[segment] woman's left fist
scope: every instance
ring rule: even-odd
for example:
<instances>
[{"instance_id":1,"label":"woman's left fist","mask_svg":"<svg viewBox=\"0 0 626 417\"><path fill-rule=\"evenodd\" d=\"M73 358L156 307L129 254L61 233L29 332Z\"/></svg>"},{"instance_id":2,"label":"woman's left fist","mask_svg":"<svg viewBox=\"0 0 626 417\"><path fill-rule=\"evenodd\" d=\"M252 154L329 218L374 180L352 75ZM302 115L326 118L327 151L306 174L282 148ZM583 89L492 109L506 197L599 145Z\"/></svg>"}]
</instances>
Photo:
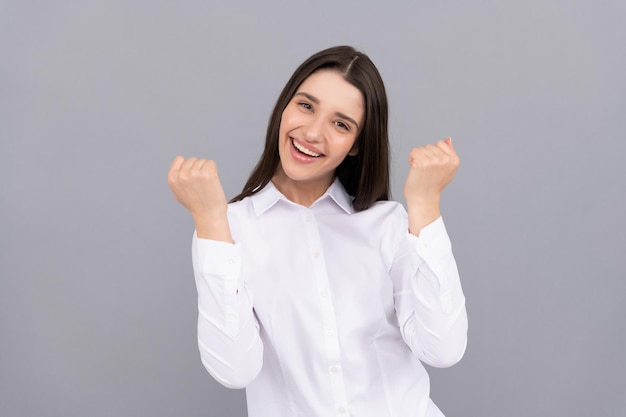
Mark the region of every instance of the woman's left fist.
<instances>
[{"instance_id":1,"label":"woman's left fist","mask_svg":"<svg viewBox=\"0 0 626 417\"><path fill-rule=\"evenodd\" d=\"M405 183L404 194L407 202L416 201L439 201L440 194L443 190L453 179L460 164L459 158L451 143L451 139L448 138L443 141L439 141L435 144L430 144L412 149L409 157L410 169Z\"/></svg>"}]
</instances>

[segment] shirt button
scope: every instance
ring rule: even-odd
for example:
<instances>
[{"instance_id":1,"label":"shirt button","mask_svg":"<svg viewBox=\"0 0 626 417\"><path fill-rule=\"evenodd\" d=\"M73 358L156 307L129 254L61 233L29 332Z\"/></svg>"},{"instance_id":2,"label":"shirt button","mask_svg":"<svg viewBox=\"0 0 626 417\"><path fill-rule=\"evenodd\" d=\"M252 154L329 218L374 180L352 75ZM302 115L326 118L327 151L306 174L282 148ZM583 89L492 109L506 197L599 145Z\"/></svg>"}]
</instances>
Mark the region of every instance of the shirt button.
<instances>
[{"instance_id":1,"label":"shirt button","mask_svg":"<svg viewBox=\"0 0 626 417\"><path fill-rule=\"evenodd\" d=\"M346 409L343 407L338 407L337 412L338 410L338 413L342 414L346 413Z\"/></svg>"},{"instance_id":2,"label":"shirt button","mask_svg":"<svg viewBox=\"0 0 626 417\"><path fill-rule=\"evenodd\" d=\"M311 214L307 214L305 217L305 221L308 222L310 222L312 220L312 216Z\"/></svg>"},{"instance_id":3,"label":"shirt button","mask_svg":"<svg viewBox=\"0 0 626 417\"><path fill-rule=\"evenodd\" d=\"M332 336L334 335L334 331L331 329L327 329L326 331L326 335L328 336Z\"/></svg>"},{"instance_id":4,"label":"shirt button","mask_svg":"<svg viewBox=\"0 0 626 417\"><path fill-rule=\"evenodd\" d=\"M325 290L320 293L320 296L325 299L329 297L329 295L327 290Z\"/></svg>"},{"instance_id":5,"label":"shirt button","mask_svg":"<svg viewBox=\"0 0 626 417\"><path fill-rule=\"evenodd\" d=\"M313 256L314 258L318 258L320 257L320 253L319 251L315 251L314 253L313 251Z\"/></svg>"},{"instance_id":6,"label":"shirt button","mask_svg":"<svg viewBox=\"0 0 626 417\"><path fill-rule=\"evenodd\" d=\"M237 259L233 257L229 258L228 259L228 263L232 265L236 264L237 263Z\"/></svg>"},{"instance_id":7,"label":"shirt button","mask_svg":"<svg viewBox=\"0 0 626 417\"><path fill-rule=\"evenodd\" d=\"M337 366L331 366L330 368L329 366L329 371L334 374L338 373L339 369Z\"/></svg>"}]
</instances>

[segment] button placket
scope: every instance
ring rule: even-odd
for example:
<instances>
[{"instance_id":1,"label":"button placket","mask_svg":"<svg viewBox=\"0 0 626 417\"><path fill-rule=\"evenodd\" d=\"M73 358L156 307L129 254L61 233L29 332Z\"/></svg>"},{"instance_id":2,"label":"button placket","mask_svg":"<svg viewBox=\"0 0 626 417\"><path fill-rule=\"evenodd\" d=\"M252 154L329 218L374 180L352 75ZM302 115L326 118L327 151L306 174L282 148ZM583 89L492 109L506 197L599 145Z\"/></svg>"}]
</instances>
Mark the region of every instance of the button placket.
<instances>
[{"instance_id":1,"label":"button placket","mask_svg":"<svg viewBox=\"0 0 626 417\"><path fill-rule=\"evenodd\" d=\"M307 240L311 249L311 253L320 302L326 361L328 365L328 372L335 410L341 415L346 415L347 411L345 404L347 404L347 398L346 391L340 364L341 352L337 330L337 323L335 309L332 300L330 283L322 251L321 240L319 236L319 230L316 223L314 214L310 211L303 216Z\"/></svg>"}]
</instances>

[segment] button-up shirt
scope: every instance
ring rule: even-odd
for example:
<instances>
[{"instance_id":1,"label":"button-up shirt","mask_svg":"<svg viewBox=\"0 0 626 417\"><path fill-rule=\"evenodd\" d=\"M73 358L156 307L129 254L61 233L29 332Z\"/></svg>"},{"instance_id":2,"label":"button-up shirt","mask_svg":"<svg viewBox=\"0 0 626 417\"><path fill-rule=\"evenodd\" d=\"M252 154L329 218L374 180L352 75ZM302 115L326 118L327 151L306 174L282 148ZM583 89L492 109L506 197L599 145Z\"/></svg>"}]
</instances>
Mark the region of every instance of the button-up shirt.
<instances>
[{"instance_id":1,"label":"button-up shirt","mask_svg":"<svg viewBox=\"0 0 626 417\"><path fill-rule=\"evenodd\" d=\"M407 212L400 203L389 201L378 202L365 211L355 212L350 197L337 180L310 208L291 202L270 183L253 196L229 205L228 217L234 244L194 238L192 246L193 264L198 294L198 339L201 361L210 374L223 385L232 388L246 388L249 417L349 417L438 417L443 415L429 398L429 379L422 362L437 367L451 366L461 359L466 347L467 324L465 301L447 232L441 218L421 230L418 238L409 233Z\"/></svg>"}]
</instances>

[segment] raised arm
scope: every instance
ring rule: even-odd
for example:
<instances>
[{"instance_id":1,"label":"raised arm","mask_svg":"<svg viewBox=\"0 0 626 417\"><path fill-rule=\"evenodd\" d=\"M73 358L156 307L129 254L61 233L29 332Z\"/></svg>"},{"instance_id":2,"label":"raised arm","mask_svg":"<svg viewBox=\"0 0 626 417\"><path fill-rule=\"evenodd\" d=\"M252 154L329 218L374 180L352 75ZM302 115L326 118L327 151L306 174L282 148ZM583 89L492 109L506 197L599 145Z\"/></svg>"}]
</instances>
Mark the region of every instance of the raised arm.
<instances>
[{"instance_id":1,"label":"raised arm","mask_svg":"<svg viewBox=\"0 0 626 417\"><path fill-rule=\"evenodd\" d=\"M463 357L467 341L467 316L464 296L450 241L442 219L439 206L441 193L454 177L459 165L459 159L449 138L436 144L413 149L409 159L411 166L405 185L409 227L409 234L397 252L391 272L395 290L395 304L402 333L406 342L422 361L437 367L451 366Z\"/></svg>"},{"instance_id":2,"label":"raised arm","mask_svg":"<svg viewBox=\"0 0 626 417\"><path fill-rule=\"evenodd\" d=\"M185 159L180 156L175 158L170 167L168 181L176 199L190 211L196 226L192 247L192 262L198 294L198 343L202 364L217 381L229 388L243 388L255 378L262 367L263 347L253 310L252 299L241 275L241 263L240 248L233 241L228 221L228 205L213 161L193 158Z\"/></svg>"}]
</instances>

